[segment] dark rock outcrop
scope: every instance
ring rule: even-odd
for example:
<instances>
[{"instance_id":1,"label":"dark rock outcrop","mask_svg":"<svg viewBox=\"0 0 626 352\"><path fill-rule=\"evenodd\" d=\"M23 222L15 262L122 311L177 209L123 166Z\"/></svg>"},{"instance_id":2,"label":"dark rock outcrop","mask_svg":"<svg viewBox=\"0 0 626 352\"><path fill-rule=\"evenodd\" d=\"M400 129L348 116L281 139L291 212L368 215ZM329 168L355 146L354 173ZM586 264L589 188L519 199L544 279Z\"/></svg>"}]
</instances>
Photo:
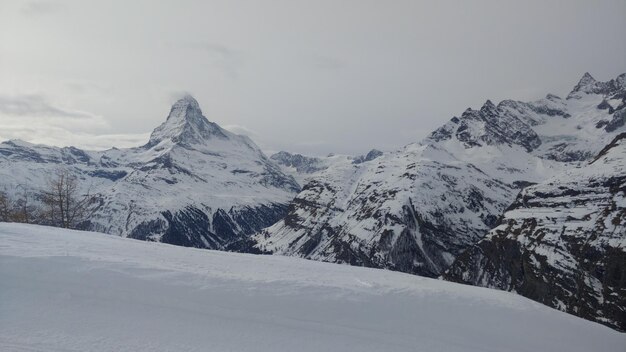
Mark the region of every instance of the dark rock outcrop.
<instances>
[{"instance_id":1,"label":"dark rock outcrop","mask_svg":"<svg viewBox=\"0 0 626 352\"><path fill-rule=\"evenodd\" d=\"M527 297L553 307L625 331L626 325L626 133L623 133L603 149L593 161L581 169L573 170L548 182L526 188L504 215L500 225L489 233L485 238L459 256L443 277L447 280L517 292Z\"/></svg>"}]
</instances>

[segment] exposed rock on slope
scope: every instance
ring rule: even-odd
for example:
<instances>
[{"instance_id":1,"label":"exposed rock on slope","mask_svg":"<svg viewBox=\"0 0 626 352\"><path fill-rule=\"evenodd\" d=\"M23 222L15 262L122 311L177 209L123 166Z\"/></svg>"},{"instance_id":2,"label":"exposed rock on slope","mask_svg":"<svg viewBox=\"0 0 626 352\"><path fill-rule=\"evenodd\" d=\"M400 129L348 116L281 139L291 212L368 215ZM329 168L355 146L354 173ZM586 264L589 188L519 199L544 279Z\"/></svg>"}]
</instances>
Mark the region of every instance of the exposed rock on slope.
<instances>
[{"instance_id":1,"label":"exposed rock on slope","mask_svg":"<svg viewBox=\"0 0 626 352\"><path fill-rule=\"evenodd\" d=\"M273 161L282 166L295 169L296 172L304 174L309 174L326 169L327 165L323 161L321 158L304 156L300 154L294 154L282 151L277 153L270 156Z\"/></svg>"},{"instance_id":2,"label":"exposed rock on slope","mask_svg":"<svg viewBox=\"0 0 626 352\"><path fill-rule=\"evenodd\" d=\"M497 219L514 200L520 188L543 181L565 170L587 162L625 127L605 128L609 121L619 120L625 110L626 74L608 82L597 82L586 73L566 100L550 94L543 99L531 103L506 100L496 105L488 101L478 110L469 109L434 132L422 142L359 164L350 162L337 163L318 173L303 189L289 206L288 216L254 237L247 244L249 250L297 256L317 260L394 269L427 276L439 276L463 250L481 238L497 223Z\"/></svg>"},{"instance_id":3,"label":"exposed rock on slope","mask_svg":"<svg viewBox=\"0 0 626 352\"><path fill-rule=\"evenodd\" d=\"M524 189L504 215L500 225L494 229L482 240L461 255L444 276L447 280L512 291L558 309L626 331L626 133L622 133L603 149L594 160L579 168L574 168L543 183Z\"/></svg>"},{"instance_id":4,"label":"exposed rock on slope","mask_svg":"<svg viewBox=\"0 0 626 352\"><path fill-rule=\"evenodd\" d=\"M381 150L372 149L365 155L360 155L355 157L347 155L339 155L331 154L325 157L318 157L304 156L300 154L294 154L283 151L273 154L270 158L279 165L286 174L291 175L302 185L303 185L316 178L322 174L326 170L334 165L340 165L350 162L354 164L358 164L376 159L384 154Z\"/></svg>"},{"instance_id":5,"label":"exposed rock on slope","mask_svg":"<svg viewBox=\"0 0 626 352\"><path fill-rule=\"evenodd\" d=\"M432 147L410 145L400 153L393 153L362 164L345 163L335 165L326 173L309 182L291 204L286 218L255 237L259 242L258 249L264 252L274 252L320 260L392 269L434 277L447 267L458 252L480 238L496 220L493 216L507 205L503 200L514 195L512 187L492 179L473 166L455 159L444 151Z\"/></svg>"}]
</instances>

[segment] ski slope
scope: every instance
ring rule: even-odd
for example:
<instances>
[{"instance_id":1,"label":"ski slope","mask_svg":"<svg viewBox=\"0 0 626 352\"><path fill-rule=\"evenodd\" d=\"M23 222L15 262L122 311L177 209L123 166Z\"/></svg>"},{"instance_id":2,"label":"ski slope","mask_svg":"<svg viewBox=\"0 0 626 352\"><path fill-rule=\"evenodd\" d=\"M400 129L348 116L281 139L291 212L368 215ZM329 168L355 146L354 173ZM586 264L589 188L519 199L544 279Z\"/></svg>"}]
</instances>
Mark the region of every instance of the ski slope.
<instances>
[{"instance_id":1,"label":"ski slope","mask_svg":"<svg viewBox=\"0 0 626 352\"><path fill-rule=\"evenodd\" d=\"M97 233L73 231L30 225L0 223L0 351L448 351L624 351L626 336L601 325L563 313L510 293L440 281L396 272L325 263L281 256L258 256L194 249L133 240Z\"/></svg>"}]
</instances>

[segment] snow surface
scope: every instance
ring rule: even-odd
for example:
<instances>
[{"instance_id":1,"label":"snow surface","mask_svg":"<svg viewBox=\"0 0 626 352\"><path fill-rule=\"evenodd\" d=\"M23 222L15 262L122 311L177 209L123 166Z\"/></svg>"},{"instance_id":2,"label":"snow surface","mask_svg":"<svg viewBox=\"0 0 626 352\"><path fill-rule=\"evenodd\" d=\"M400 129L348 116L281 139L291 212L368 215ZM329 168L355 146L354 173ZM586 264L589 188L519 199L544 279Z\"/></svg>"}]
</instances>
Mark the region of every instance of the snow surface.
<instances>
[{"instance_id":1,"label":"snow surface","mask_svg":"<svg viewBox=\"0 0 626 352\"><path fill-rule=\"evenodd\" d=\"M626 336L603 326L554 310L511 293L467 286L394 272L332 264L278 256L259 256L202 250L138 241L96 233L74 231L30 225L0 223L0 351L345 351L624 351Z\"/></svg>"}]
</instances>

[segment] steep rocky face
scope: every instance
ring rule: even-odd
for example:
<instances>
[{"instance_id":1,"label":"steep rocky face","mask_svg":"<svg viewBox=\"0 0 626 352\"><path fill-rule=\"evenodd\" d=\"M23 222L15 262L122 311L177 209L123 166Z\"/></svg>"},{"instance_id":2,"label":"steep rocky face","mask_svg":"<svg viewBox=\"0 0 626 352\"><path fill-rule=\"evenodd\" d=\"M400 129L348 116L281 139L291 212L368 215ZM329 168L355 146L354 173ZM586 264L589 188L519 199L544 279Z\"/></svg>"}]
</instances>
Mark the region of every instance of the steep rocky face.
<instances>
[{"instance_id":1,"label":"steep rocky face","mask_svg":"<svg viewBox=\"0 0 626 352\"><path fill-rule=\"evenodd\" d=\"M113 149L101 152L82 151L76 148L59 148L34 145L19 141L0 143L0 187L17 196L24 192L34 195L46 186L48 179L59 169L66 170L79 178L84 189L95 195L94 214L83 226L88 229L117 235L195 247L219 249L231 242L244 238L274 223L284 216L287 204L300 189L294 178L284 174L249 138L228 132L204 117L196 100L187 95L174 104L165 122L155 129L145 146L127 149Z\"/></svg>"},{"instance_id":2,"label":"steep rocky face","mask_svg":"<svg viewBox=\"0 0 626 352\"><path fill-rule=\"evenodd\" d=\"M512 291L558 309L626 331L626 133L622 133L599 153L597 157L579 168L574 168L540 184L524 189L505 213L499 225L483 239L460 255L444 275L445 279L458 282Z\"/></svg>"},{"instance_id":3,"label":"steep rocky face","mask_svg":"<svg viewBox=\"0 0 626 352\"><path fill-rule=\"evenodd\" d=\"M478 110L467 109L460 118L452 119L451 123L435 131L430 137L435 141L441 141L451 139L453 134L457 141L461 142L465 148L478 147L485 145L502 145L502 144L522 146L527 151L532 151L541 144L540 138L530 125L523 121L519 114L507 113L506 108L518 109L517 108L523 109L525 106L518 106L516 102L510 101L505 102L497 107L489 100Z\"/></svg>"},{"instance_id":4,"label":"steep rocky face","mask_svg":"<svg viewBox=\"0 0 626 352\"><path fill-rule=\"evenodd\" d=\"M355 158L353 161L354 164L357 164L373 160L385 154L381 151L376 149L372 149L365 155L361 155Z\"/></svg>"},{"instance_id":5,"label":"steep rocky face","mask_svg":"<svg viewBox=\"0 0 626 352\"><path fill-rule=\"evenodd\" d=\"M304 156L300 154L293 154L285 151L281 151L270 156L270 159L282 166L288 168L293 168L297 173L304 174L309 174L326 169L328 167L321 158L314 157Z\"/></svg>"},{"instance_id":6,"label":"steep rocky face","mask_svg":"<svg viewBox=\"0 0 626 352\"><path fill-rule=\"evenodd\" d=\"M149 148L157 145L161 143L174 143L189 147L200 144L210 139L214 138L226 140L230 137L216 124L207 120L203 115L198 102L192 97L187 95L176 102L172 107L166 121L154 130L146 147Z\"/></svg>"},{"instance_id":7,"label":"steep rocky face","mask_svg":"<svg viewBox=\"0 0 626 352\"><path fill-rule=\"evenodd\" d=\"M579 99L587 94L603 95L610 99L617 99L624 98L624 89L626 86L626 74L622 74L616 78L606 82L601 82L592 77L589 73L585 73L579 82L569 94L567 99Z\"/></svg>"},{"instance_id":8,"label":"steep rocky face","mask_svg":"<svg viewBox=\"0 0 626 352\"><path fill-rule=\"evenodd\" d=\"M362 163L353 163L354 159L335 164L320 172L306 184L290 205L286 218L247 241L248 250L296 256L318 260L393 269L428 276L440 276L462 251L483 237L497 222L498 217L513 201L521 188L543 181L561 172L587 162L625 127L606 130L601 121L612 121L624 111L624 75L608 82L593 82L585 75L566 100L550 94L543 99L533 102L503 101L496 105L488 101L478 110L469 109L434 132L422 142Z\"/></svg>"},{"instance_id":9,"label":"steep rocky face","mask_svg":"<svg viewBox=\"0 0 626 352\"><path fill-rule=\"evenodd\" d=\"M372 150L367 155L355 157L347 155L337 155L333 154L323 157L304 156L300 154L294 154L283 151L274 154L269 158L280 166L281 170L285 173L294 177L300 185L304 185L320 176L328 169L336 165L342 165L348 163L353 163L357 164L366 161L372 160L384 153L376 150Z\"/></svg>"},{"instance_id":10,"label":"steep rocky face","mask_svg":"<svg viewBox=\"0 0 626 352\"><path fill-rule=\"evenodd\" d=\"M350 162L333 165L327 172L308 183L290 205L288 215L281 221L254 237L257 242L253 250L356 265L392 269L427 276L436 276L449 266L458 252L478 240L495 222L494 214L500 212L508 204L506 200L514 195L515 190L510 186L494 180L472 165L458 161L444 151L431 146L409 145L400 153L390 153L370 161L357 164Z\"/></svg>"}]
</instances>

